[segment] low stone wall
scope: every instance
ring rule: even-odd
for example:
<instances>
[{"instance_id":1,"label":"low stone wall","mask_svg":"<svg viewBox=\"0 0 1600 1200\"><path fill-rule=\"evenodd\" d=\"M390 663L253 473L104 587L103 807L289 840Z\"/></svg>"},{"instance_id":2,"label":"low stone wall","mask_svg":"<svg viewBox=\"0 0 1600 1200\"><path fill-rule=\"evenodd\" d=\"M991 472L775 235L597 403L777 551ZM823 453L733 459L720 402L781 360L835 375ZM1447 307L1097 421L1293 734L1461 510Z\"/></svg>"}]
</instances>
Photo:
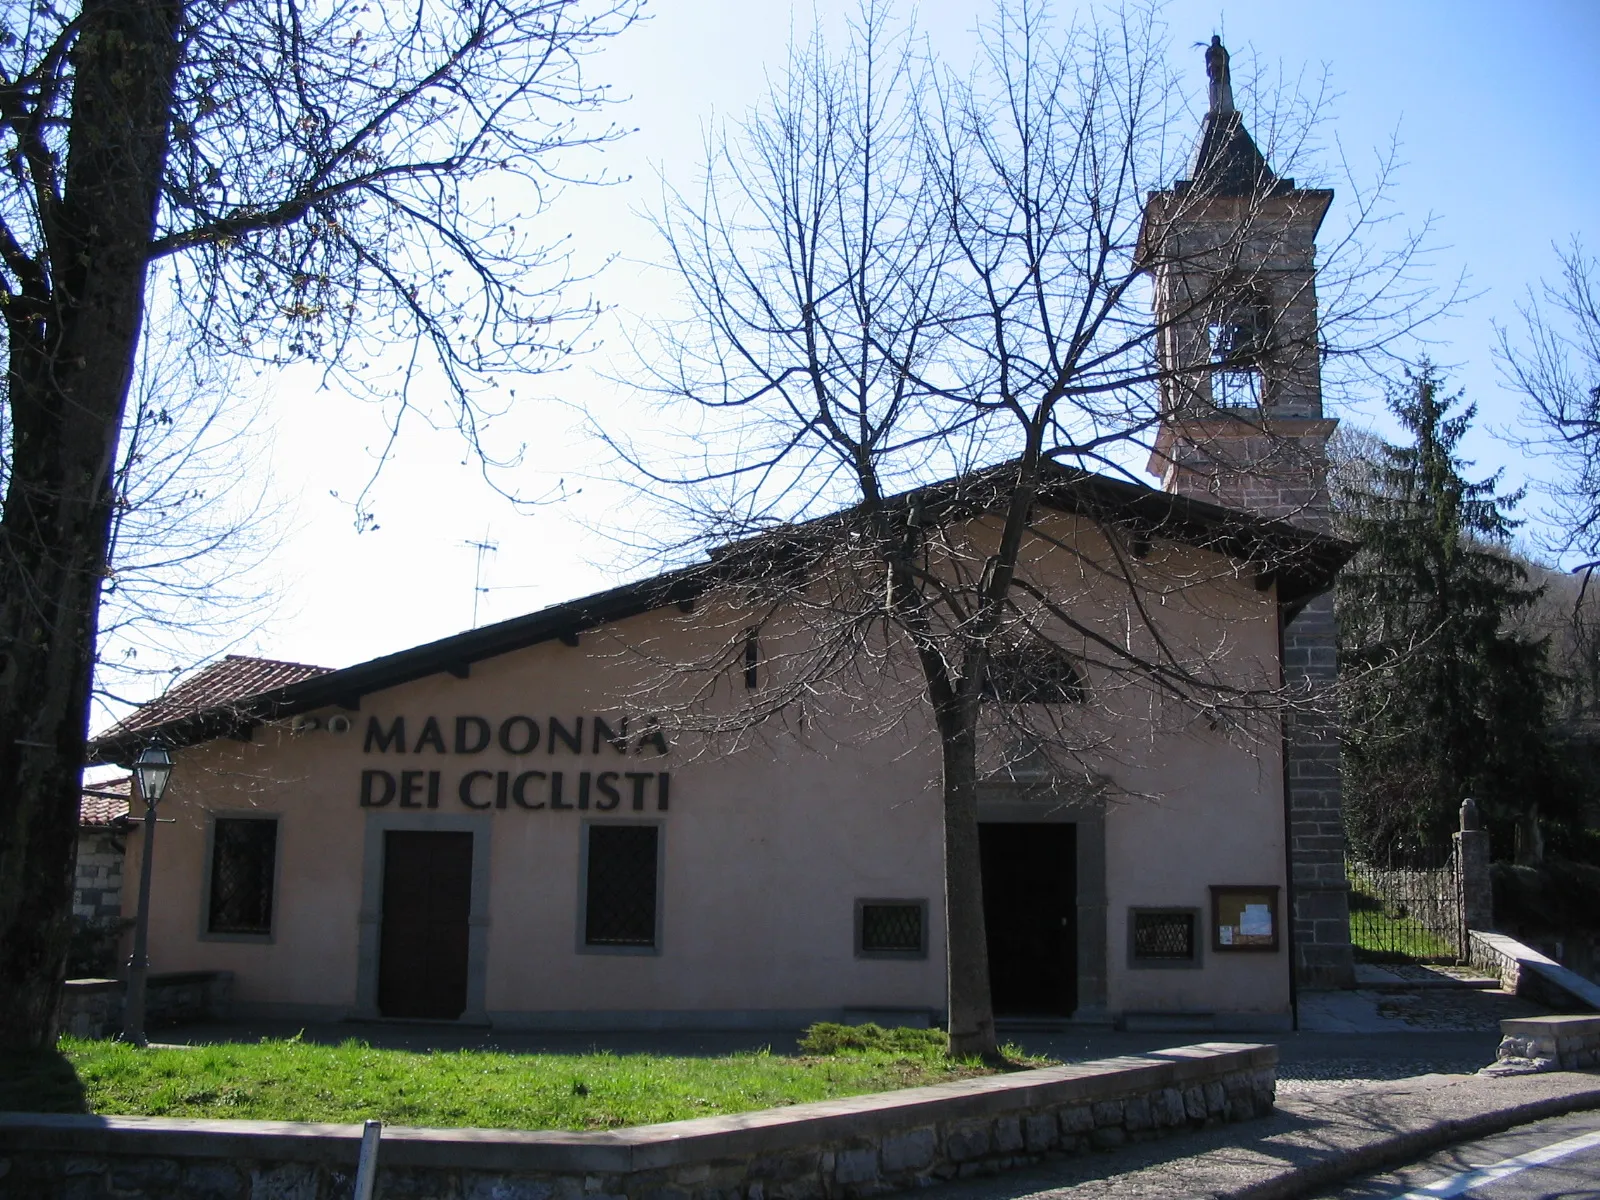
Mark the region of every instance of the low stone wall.
<instances>
[{"instance_id":1,"label":"low stone wall","mask_svg":"<svg viewBox=\"0 0 1600 1200\"><path fill-rule=\"evenodd\" d=\"M113 1036L121 1027L124 1002L124 985L120 980L91 978L66 980L57 1013L57 1027L60 1032L83 1038L103 1038Z\"/></svg>"},{"instance_id":2,"label":"low stone wall","mask_svg":"<svg viewBox=\"0 0 1600 1200\"><path fill-rule=\"evenodd\" d=\"M1274 1104L1277 1051L1273 1046L1208 1043L1166 1051L743 1114L592 1133L389 1128L380 1143L378 1195L492 1200L843 1200L1004 1170L1055 1155L1085 1153L1190 1128L1266 1115ZM135 1194L155 1200L202 1195L222 1200L285 1196L321 1200L348 1197L361 1138L360 1126L0 1113L0 1198L65 1194L88 1197Z\"/></svg>"},{"instance_id":3,"label":"low stone wall","mask_svg":"<svg viewBox=\"0 0 1600 1200\"><path fill-rule=\"evenodd\" d=\"M114 920L123 916L121 895L125 850L125 835L119 831L109 828L80 828L77 844L73 905L74 915L84 920Z\"/></svg>"},{"instance_id":4,"label":"low stone wall","mask_svg":"<svg viewBox=\"0 0 1600 1200\"><path fill-rule=\"evenodd\" d=\"M146 1027L224 1019L229 1015L233 974L230 970L153 974L147 979ZM58 1030L82 1038L114 1037L122 1028L125 984L115 979L79 979L66 981L58 1014Z\"/></svg>"},{"instance_id":5,"label":"low stone wall","mask_svg":"<svg viewBox=\"0 0 1600 1200\"><path fill-rule=\"evenodd\" d=\"M1600 1066L1600 1016L1544 1016L1501 1020L1502 1041L1497 1053L1497 1062L1483 1071L1492 1074L1515 1074L1545 1071L1586 1069Z\"/></svg>"},{"instance_id":6,"label":"low stone wall","mask_svg":"<svg viewBox=\"0 0 1600 1200\"><path fill-rule=\"evenodd\" d=\"M1505 989L1559 1011L1600 1011L1600 986L1560 965L1541 953L1504 934L1473 930L1469 934L1469 960L1474 967L1501 980Z\"/></svg>"}]
</instances>

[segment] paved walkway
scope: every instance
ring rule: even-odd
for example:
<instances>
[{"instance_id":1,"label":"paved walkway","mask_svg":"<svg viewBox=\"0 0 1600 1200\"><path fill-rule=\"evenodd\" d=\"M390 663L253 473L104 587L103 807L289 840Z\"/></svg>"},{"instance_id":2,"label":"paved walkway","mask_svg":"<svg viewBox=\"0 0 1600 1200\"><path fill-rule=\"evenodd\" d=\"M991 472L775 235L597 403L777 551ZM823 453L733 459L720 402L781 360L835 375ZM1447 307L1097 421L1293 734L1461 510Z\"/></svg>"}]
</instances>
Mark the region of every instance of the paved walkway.
<instances>
[{"instance_id":1,"label":"paved walkway","mask_svg":"<svg viewBox=\"0 0 1600 1200\"><path fill-rule=\"evenodd\" d=\"M1199 1197L1221 1200L1287 1200L1316 1195L1336 1183L1394 1164L1415 1160L1446 1145L1567 1111L1600 1108L1600 1073L1566 1072L1506 1078L1432 1075L1360 1089L1307 1090L1281 1097L1275 1114L1268 1119L1126 1147L1113 1153L1064 1160L996 1177L943 1185L916 1193L920 1200L1182 1200Z\"/></svg>"},{"instance_id":2,"label":"paved walkway","mask_svg":"<svg viewBox=\"0 0 1600 1200\"><path fill-rule=\"evenodd\" d=\"M1437 980L1374 979L1370 971L1366 983L1354 990L1304 993L1300 1000L1300 1029L1321 1032L1369 1033L1427 1031L1496 1032L1502 1019L1544 1014L1547 1009L1503 990L1444 986Z\"/></svg>"}]
</instances>

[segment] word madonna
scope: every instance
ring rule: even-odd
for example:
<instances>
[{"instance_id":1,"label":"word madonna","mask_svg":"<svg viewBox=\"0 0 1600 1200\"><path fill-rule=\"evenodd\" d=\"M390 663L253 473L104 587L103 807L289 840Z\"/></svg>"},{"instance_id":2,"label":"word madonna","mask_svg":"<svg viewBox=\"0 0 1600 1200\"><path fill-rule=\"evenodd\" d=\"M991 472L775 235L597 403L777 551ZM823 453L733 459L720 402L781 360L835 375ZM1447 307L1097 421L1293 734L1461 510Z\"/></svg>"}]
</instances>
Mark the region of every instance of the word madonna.
<instances>
[{"instance_id":1,"label":"word madonna","mask_svg":"<svg viewBox=\"0 0 1600 1200\"><path fill-rule=\"evenodd\" d=\"M537 719L518 713L496 722L478 715L455 716L449 725L432 715L424 719L410 740L405 716L396 716L386 723L374 715L368 719L363 744L364 754L396 754L477 755L496 747L510 756L523 757L543 750L550 754L639 756L649 749L655 756L667 755L669 748L664 731L650 718L631 735L626 715L613 722L599 716ZM665 771L617 770L532 770L471 770L454 777L449 790L462 807L477 810L517 808L550 811L609 811L618 809L668 811L671 775ZM361 807L438 808L446 787L443 770L389 770L372 768L361 771L360 802Z\"/></svg>"}]
</instances>

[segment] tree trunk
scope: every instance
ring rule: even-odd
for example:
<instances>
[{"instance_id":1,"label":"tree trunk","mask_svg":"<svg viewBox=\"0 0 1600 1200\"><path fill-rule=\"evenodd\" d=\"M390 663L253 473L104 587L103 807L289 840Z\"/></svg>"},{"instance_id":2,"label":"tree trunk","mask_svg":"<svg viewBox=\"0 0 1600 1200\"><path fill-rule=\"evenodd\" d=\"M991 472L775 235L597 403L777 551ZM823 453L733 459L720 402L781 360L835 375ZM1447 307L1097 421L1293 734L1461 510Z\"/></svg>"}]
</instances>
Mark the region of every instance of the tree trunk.
<instances>
[{"instance_id":1,"label":"tree trunk","mask_svg":"<svg viewBox=\"0 0 1600 1200\"><path fill-rule=\"evenodd\" d=\"M0 525L0 1046L51 1045L71 926L72 877L98 609L112 505L112 465L141 326L147 261L166 157L181 11L178 0L85 0L72 61L72 111L67 138L66 180L58 200L42 199L39 223L46 236L21 291L5 304L13 445L11 469Z\"/></svg>"},{"instance_id":2,"label":"tree trunk","mask_svg":"<svg viewBox=\"0 0 1600 1200\"><path fill-rule=\"evenodd\" d=\"M940 720L943 773L949 1051L952 1055L992 1058L998 1054L989 976L977 813L976 744L976 713L962 712Z\"/></svg>"}]
</instances>

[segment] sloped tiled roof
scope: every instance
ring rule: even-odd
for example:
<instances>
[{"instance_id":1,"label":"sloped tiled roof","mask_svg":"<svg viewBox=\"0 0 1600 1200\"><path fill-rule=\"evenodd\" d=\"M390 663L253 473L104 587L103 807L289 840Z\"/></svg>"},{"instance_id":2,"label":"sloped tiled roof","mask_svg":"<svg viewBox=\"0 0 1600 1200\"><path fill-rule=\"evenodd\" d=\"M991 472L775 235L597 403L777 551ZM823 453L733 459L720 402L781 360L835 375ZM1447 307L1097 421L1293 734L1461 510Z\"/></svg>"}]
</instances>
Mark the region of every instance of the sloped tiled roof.
<instances>
[{"instance_id":1,"label":"sloped tiled roof","mask_svg":"<svg viewBox=\"0 0 1600 1200\"><path fill-rule=\"evenodd\" d=\"M85 787L80 798L79 824L83 827L107 827L117 819L127 815L130 805L131 775Z\"/></svg>"},{"instance_id":2,"label":"sloped tiled roof","mask_svg":"<svg viewBox=\"0 0 1600 1200\"><path fill-rule=\"evenodd\" d=\"M574 646L583 631L671 604L688 605L723 578L738 574L738 555L780 555L809 536L826 539L829 527L847 519L856 510L848 509L733 546L710 560L334 671L256 659L241 661L305 673L273 686L270 674L251 674L249 684L208 700L199 685L235 659L213 666L135 714L132 719L89 742L89 762L127 762L147 738L158 737L169 746L185 746L224 736L250 737L254 725L333 705L356 710L363 696L439 672L467 679L473 664L558 637ZM1323 592L1355 548L1344 540L1245 512L1048 462L1038 501L1048 508L1122 526L1131 534L1185 543L1255 564L1275 582L1278 598L1290 618L1313 596ZM885 501L898 509L921 503L945 519L960 519L988 510L996 484L1013 465L1007 463L907 491Z\"/></svg>"},{"instance_id":3,"label":"sloped tiled roof","mask_svg":"<svg viewBox=\"0 0 1600 1200\"><path fill-rule=\"evenodd\" d=\"M162 696L140 707L102 736L108 738L119 738L283 687L330 673L332 668L238 655L229 655L173 687Z\"/></svg>"}]
</instances>

